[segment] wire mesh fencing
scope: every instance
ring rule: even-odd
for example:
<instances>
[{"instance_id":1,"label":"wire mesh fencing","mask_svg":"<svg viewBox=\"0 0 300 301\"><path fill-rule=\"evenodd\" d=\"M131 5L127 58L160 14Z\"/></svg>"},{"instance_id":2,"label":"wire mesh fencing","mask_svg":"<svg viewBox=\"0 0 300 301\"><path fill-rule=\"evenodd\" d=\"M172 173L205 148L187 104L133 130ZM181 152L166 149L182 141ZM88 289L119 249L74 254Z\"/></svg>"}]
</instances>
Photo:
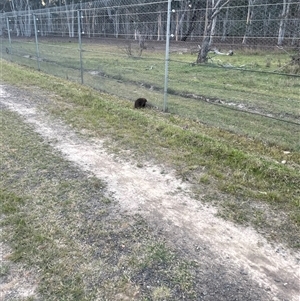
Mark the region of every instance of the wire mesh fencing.
<instances>
[{"instance_id":1,"label":"wire mesh fencing","mask_svg":"<svg viewBox=\"0 0 300 301\"><path fill-rule=\"evenodd\" d=\"M279 142L286 147L299 148L299 142L292 133L299 133L300 105L300 75L300 2L291 0L195 1L101 0L90 2L83 2L40 9L22 9L0 14L1 53L3 58L38 69L47 73L81 83L132 101L139 97L147 98L152 105L162 110L181 115L210 125L271 142Z\"/></svg>"}]
</instances>

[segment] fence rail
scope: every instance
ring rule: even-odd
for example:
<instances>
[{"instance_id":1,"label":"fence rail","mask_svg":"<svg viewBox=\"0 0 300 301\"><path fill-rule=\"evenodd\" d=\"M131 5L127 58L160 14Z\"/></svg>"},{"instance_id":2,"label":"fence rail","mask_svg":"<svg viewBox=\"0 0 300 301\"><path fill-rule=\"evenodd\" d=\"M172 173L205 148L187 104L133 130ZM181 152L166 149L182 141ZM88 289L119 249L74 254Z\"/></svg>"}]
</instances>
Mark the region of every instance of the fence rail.
<instances>
[{"instance_id":1,"label":"fence rail","mask_svg":"<svg viewBox=\"0 0 300 301\"><path fill-rule=\"evenodd\" d=\"M1 53L3 58L38 69L51 74L72 80L132 100L142 96L150 100L153 105L166 111L179 114L204 123L275 143L279 143L286 147L300 149L299 142L291 133L299 133L300 117L300 1L254 1L218 1L219 7L213 7L214 1L155 1L105 0L33 10L14 11L0 14Z\"/></svg>"}]
</instances>

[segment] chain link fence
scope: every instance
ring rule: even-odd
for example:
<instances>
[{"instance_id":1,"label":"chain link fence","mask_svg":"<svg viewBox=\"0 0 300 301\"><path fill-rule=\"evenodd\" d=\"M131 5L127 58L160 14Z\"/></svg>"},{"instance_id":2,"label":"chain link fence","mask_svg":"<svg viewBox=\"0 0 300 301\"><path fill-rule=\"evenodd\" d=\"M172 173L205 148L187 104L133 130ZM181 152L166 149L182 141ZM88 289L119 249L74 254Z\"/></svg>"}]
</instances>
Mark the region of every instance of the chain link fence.
<instances>
[{"instance_id":1,"label":"chain link fence","mask_svg":"<svg viewBox=\"0 0 300 301\"><path fill-rule=\"evenodd\" d=\"M98 0L97 1L58 6L32 10L29 7L0 14L1 55L4 59L35 68L47 73L81 83L132 101L140 97L147 98L152 105L162 110L181 115L206 124L273 142L279 142L288 147L299 148L299 141L288 133L299 133L300 105L300 2L291 0L197 1Z\"/></svg>"}]
</instances>

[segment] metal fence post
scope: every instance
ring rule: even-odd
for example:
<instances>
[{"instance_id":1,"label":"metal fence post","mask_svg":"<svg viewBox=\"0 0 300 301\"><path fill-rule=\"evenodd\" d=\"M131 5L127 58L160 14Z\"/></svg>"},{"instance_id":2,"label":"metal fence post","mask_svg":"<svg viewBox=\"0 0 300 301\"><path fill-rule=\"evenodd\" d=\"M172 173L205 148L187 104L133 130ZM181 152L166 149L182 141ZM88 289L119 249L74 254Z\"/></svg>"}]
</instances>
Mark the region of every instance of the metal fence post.
<instances>
[{"instance_id":1,"label":"metal fence post","mask_svg":"<svg viewBox=\"0 0 300 301\"><path fill-rule=\"evenodd\" d=\"M84 83L83 78L83 70L82 53L82 49L81 32L81 11L79 10L77 11L78 23L78 41L79 45L80 61L80 70L81 80L81 84L83 84Z\"/></svg>"},{"instance_id":2,"label":"metal fence post","mask_svg":"<svg viewBox=\"0 0 300 301\"><path fill-rule=\"evenodd\" d=\"M38 39L37 32L36 19L37 19L35 15L33 15L34 25L35 35L36 51L37 62L38 66L38 70L40 71L40 57L39 52Z\"/></svg>"},{"instance_id":3,"label":"metal fence post","mask_svg":"<svg viewBox=\"0 0 300 301\"><path fill-rule=\"evenodd\" d=\"M171 11L171 1L173 0L168 0L168 4L167 21L167 25L166 42L165 61L165 70L164 89L164 96L163 111L166 112L168 111L167 104L168 85L168 75L169 57L169 47L170 33L170 29Z\"/></svg>"},{"instance_id":4,"label":"metal fence post","mask_svg":"<svg viewBox=\"0 0 300 301\"><path fill-rule=\"evenodd\" d=\"M9 49L5 51L9 52L10 56L10 61L12 61L12 46L10 32L9 20L7 16L6 20L7 24L8 35L9 43Z\"/></svg>"}]
</instances>

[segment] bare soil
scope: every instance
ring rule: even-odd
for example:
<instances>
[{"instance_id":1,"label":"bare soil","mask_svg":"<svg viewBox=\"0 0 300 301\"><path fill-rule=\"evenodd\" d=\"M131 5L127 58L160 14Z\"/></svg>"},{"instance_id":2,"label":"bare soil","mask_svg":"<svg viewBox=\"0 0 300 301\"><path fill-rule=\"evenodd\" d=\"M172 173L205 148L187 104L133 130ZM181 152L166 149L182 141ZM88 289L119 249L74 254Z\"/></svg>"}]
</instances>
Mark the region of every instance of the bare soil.
<instances>
[{"instance_id":1,"label":"bare soil","mask_svg":"<svg viewBox=\"0 0 300 301\"><path fill-rule=\"evenodd\" d=\"M54 119L47 115L39 108L37 103L27 95L12 87L0 85L0 101L4 107L21 115L27 123L33 125L36 131L68 160L72 162L80 169L94 175L107 183L108 193L117 200L123 212L129 215L138 213L146 219L148 223L161 229L170 243L191 259L204 265L212 273L207 273L205 281L213 286L216 293L214 297L203 296L203 300L258 300L258 296L263 300L286 300L295 301L299 300L299 266L300 254L283 246L274 246L267 242L265 238L249 227L240 226L224 220L216 216L216 210L212 207L201 203L192 198L189 185L176 178L174 170L168 170L163 166L155 166L150 162L146 162L141 166L137 166L135 162L128 162L113 154L108 153L103 145L104 141L88 138L86 132L75 133L73 129L59 120ZM217 291L226 284L237 283L243 292L239 297L229 294L229 288L227 298L218 298ZM1 286L4 292L8 288Z\"/></svg>"}]
</instances>

